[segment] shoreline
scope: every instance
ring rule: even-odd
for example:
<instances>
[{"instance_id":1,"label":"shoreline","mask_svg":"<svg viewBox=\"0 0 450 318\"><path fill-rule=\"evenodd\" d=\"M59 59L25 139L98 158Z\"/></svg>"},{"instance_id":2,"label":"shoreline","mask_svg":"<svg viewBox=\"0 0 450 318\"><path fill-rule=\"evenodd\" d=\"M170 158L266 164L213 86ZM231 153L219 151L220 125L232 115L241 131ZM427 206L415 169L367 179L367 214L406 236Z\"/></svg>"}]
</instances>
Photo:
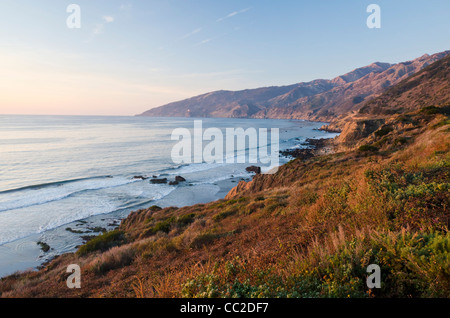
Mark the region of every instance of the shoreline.
<instances>
[{"instance_id":1,"label":"shoreline","mask_svg":"<svg viewBox=\"0 0 450 318\"><path fill-rule=\"evenodd\" d=\"M193 185L188 182L177 187L163 198L128 209L116 211L106 214L95 215L82 220L78 220L44 232L34 234L18 240L6 243L0 246L0 278L14 274L18 272L39 270L52 260L61 255L74 252L91 238L101 234L102 230L109 231L114 230L131 212L147 208L152 205L157 205L163 208L174 206L181 207L212 202L223 199L242 181L251 181L254 175L248 177L236 176L213 182ZM296 147L310 146L319 148L319 144L311 144L310 140L332 140L335 136L326 139L318 137L307 138L309 146L300 140L305 136L299 136ZM300 148L288 149L280 150L280 157L289 158ZM49 243L49 250L44 252L38 242ZM311 151L311 149L302 149L306 151ZM284 161L280 166L288 163ZM284 151L289 152L286 156ZM91 231L98 228L96 232Z\"/></svg>"},{"instance_id":2,"label":"shoreline","mask_svg":"<svg viewBox=\"0 0 450 318\"><path fill-rule=\"evenodd\" d=\"M107 214L96 215L83 220L79 220L45 232L31 235L27 237L0 245L0 278L12 275L18 272L39 270L47 263L59 256L67 253L71 253L77 250L79 246L85 244L90 235L95 236L101 234L101 231L97 232L87 233L90 228L104 228L110 231L115 229L128 214L139 209L135 208L130 211L120 211ZM211 184L187 185L178 187L166 196L149 204L152 205L157 205L163 208L173 206L177 206L182 202L180 207L212 202L224 198L228 192L242 180L248 180L241 177L234 177L234 178L217 181ZM61 246L68 244L66 249L60 253L55 252L56 245L50 243L50 250L44 254L37 242L50 239L56 241L60 240ZM111 226L104 226L105 221ZM141 208L149 208L148 204ZM66 229L73 229L72 233ZM67 235L71 238L70 244Z\"/></svg>"}]
</instances>

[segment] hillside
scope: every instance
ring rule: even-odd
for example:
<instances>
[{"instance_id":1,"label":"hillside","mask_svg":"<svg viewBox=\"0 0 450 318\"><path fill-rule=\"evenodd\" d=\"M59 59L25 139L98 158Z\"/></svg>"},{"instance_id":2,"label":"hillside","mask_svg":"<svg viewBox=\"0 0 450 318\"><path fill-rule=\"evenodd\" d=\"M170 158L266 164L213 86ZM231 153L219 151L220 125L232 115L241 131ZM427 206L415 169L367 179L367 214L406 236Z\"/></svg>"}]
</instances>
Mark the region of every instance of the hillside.
<instances>
[{"instance_id":1,"label":"hillside","mask_svg":"<svg viewBox=\"0 0 450 318\"><path fill-rule=\"evenodd\" d=\"M387 90L385 94L368 102L360 109L359 113L363 115L365 114L376 115L389 115L395 113L400 113L421 108L438 105L445 105L450 104L450 56L447 56L412 76L404 80L394 87Z\"/></svg>"},{"instance_id":2,"label":"hillside","mask_svg":"<svg viewBox=\"0 0 450 318\"><path fill-rule=\"evenodd\" d=\"M447 95L424 104L415 101L422 91L438 93L450 77L443 77L450 69L448 58L437 62L378 97L382 111L378 111L378 103L367 106L360 118L348 117L347 139L337 139L334 145L336 152L304 160L296 159L283 166L273 175L256 175L251 182L242 182L222 200L188 207L162 209L156 206L131 213L116 230L93 239L79 249L77 253L60 256L38 272L19 273L0 280L0 296L6 297L327 297L450 297L450 236L449 229L450 155L450 106ZM81 264L83 289L69 290L66 286L66 264ZM366 282L368 264L379 264L382 274L382 289L367 289ZM340 144L352 141L343 151ZM403 109L397 113L400 101Z\"/></svg>"},{"instance_id":3,"label":"hillside","mask_svg":"<svg viewBox=\"0 0 450 318\"><path fill-rule=\"evenodd\" d=\"M353 147L359 145L363 142L363 138L378 130L387 132L393 129L392 115L400 115L415 110L428 108L432 109L436 106L442 107L450 104L450 55L427 67L393 87L389 89L382 95L369 101L356 113L351 113L338 119L333 120L331 124L327 127L336 130L343 130L338 139L341 148L346 147ZM417 124L410 119L408 115L401 116L403 126L413 127Z\"/></svg>"},{"instance_id":4,"label":"hillside","mask_svg":"<svg viewBox=\"0 0 450 318\"><path fill-rule=\"evenodd\" d=\"M430 55L425 55L412 61L392 65L387 63L376 63L360 68L331 80L319 80L280 87L268 87L234 92L230 91L219 91L206 94L154 108L141 114L142 116L163 117L220 117L243 118L272 118L317 120L328 121L337 117L353 111L358 111L367 101L438 60L450 53L450 51Z\"/></svg>"}]
</instances>

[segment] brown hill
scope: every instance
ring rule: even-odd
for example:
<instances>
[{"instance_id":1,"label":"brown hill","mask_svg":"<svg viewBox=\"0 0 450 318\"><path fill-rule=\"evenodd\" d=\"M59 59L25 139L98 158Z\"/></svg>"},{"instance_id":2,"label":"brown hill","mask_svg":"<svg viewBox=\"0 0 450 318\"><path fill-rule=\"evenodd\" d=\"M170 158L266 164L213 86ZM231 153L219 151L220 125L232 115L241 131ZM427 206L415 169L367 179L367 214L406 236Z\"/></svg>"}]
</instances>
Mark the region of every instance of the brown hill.
<instances>
[{"instance_id":1,"label":"brown hill","mask_svg":"<svg viewBox=\"0 0 450 318\"><path fill-rule=\"evenodd\" d=\"M338 139L340 146L347 146L351 147L360 145L362 139L368 136L379 129L387 130L392 129L390 123L392 115L421 110L425 112L446 112L450 103L450 56L446 56L425 68L421 71L402 81L397 85L389 89L380 96L369 101L356 113L352 113L339 119L335 119L327 128L336 129L342 129L342 132ZM403 118L404 123L408 122L407 118ZM414 123L410 122L410 126L414 126Z\"/></svg>"},{"instance_id":2,"label":"brown hill","mask_svg":"<svg viewBox=\"0 0 450 318\"><path fill-rule=\"evenodd\" d=\"M288 86L260 88L234 92L230 91L218 91L202 95L185 100L172 103L144 112L141 116L164 117L220 117L243 118L275 118L320 120L327 121L360 109L366 101L378 96L389 88L421 70L427 66L447 55L450 51L430 55L425 55L412 61L392 65L385 63L374 63L368 66L360 68L331 80L317 80L305 83L301 83Z\"/></svg>"},{"instance_id":3,"label":"brown hill","mask_svg":"<svg viewBox=\"0 0 450 318\"><path fill-rule=\"evenodd\" d=\"M381 96L370 101L364 105L359 112L362 115L368 114L375 115L386 115L405 112L431 106L447 105L450 104L450 56L447 56L412 76L404 80L394 87L390 88Z\"/></svg>"}]
</instances>

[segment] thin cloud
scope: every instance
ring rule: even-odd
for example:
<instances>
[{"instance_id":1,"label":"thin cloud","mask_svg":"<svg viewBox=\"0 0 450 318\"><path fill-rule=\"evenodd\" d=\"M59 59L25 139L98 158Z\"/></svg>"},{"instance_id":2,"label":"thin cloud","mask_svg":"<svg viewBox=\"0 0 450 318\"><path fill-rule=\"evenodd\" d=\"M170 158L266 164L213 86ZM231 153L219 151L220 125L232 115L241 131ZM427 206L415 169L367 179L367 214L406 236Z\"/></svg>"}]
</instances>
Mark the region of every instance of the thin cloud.
<instances>
[{"instance_id":1,"label":"thin cloud","mask_svg":"<svg viewBox=\"0 0 450 318\"><path fill-rule=\"evenodd\" d=\"M114 22L115 18L114 20L114 17L110 16L104 16L103 19L105 23L110 23Z\"/></svg>"},{"instance_id":2,"label":"thin cloud","mask_svg":"<svg viewBox=\"0 0 450 318\"><path fill-rule=\"evenodd\" d=\"M194 30L193 31L188 33L184 35L181 39L185 39L194 35L202 31L202 28L198 28Z\"/></svg>"},{"instance_id":3,"label":"thin cloud","mask_svg":"<svg viewBox=\"0 0 450 318\"><path fill-rule=\"evenodd\" d=\"M211 38L207 38L209 39L204 39L204 40L196 44L196 46L204 45L205 44L212 41L213 39Z\"/></svg>"},{"instance_id":4,"label":"thin cloud","mask_svg":"<svg viewBox=\"0 0 450 318\"><path fill-rule=\"evenodd\" d=\"M216 20L216 22L221 22L225 20L233 17L239 14L244 13L252 9L250 8L245 8L247 9L243 9L239 11L235 11L227 15Z\"/></svg>"},{"instance_id":5,"label":"thin cloud","mask_svg":"<svg viewBox=\"0 0 450 318\"><path fill-rule=\"evenodd\" d=\"M157 49L159 50L163 50L175 44L179 41L182 40L189 38L203 31L204 30L203 26L192 31L173 41L171 44L158 47ZM240 10L232 12L225 16L216 20L216 23L218 23L238 15L246 12L252 9L252 7L251 7ZM225 34L211 38L207 38L195 44L194 46L200 46L206 44L223 36L227 35L227 33L225 33ZM238 31L241 27L236 27L235 26L234 31Z\"/></svg>"},{"instance_id":6,"label":"thin cloud","mask_svg":"<svg viewBox=\"0 0 450 318\"><path fill-rule=\"evenodd\" d=\"M112 16L104 16L103 15L102 20L104 22L96 24L92 32L92 36L96 36L100 35L104 33L105 25L108 24L113 23L115 20L116 19Z\"/></svg>"},{"instance_id":7,"label":"thin cloud","mask_svg":"<svg viewBox=\"0 0 450 318\"><path fill-rule=\"evenodd\" d=\"M105 33L105 25L113 23L115 20L114 16L106 15L102 17L102 22L96 24L93 29L90 36L86 41L86 43L92 42L94 39L96 37L104 33Z\"/></svg>"}]
</instances>

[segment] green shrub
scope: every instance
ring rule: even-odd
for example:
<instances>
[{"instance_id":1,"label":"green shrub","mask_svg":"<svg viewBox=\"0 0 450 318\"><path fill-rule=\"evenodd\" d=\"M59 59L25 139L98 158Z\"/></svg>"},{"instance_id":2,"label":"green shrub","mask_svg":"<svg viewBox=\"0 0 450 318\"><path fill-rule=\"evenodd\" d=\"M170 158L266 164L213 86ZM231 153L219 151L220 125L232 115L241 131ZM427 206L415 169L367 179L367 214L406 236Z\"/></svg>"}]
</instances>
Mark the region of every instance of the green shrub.
<instances>
[{"instance_id":1,"label":"green shrub","mask_svg":"<svg viewBox=\"0 0 450 318\"><path fill-rule=\"evenodd\" d=\"M218 222L230 216L235 215L238 211L237 209L233 207L229 207L229 208L225 210L220 212L213 216L213 220L217 222Z\"/></svg>"},{"instance_id":2,"label":"green shrub","mask_svg":"<svg viewBox=\"0 0 450 318\"><path fill-rule=\"evenodd\" d=\"M179 227L183 227L188 225L192 223L194 220L196 216L195 212L190 214L188 214L178 217L178 218L176 222Z\"/></svg>"},{"instance_id":3,"label":"green shrub","mask_svg":"<svg viewBox=\"0 0 450 318\"><path fill-rule=\"evenodd\" d=\"M176 220L176 218L175 217L171 217L167 219L158 223L154 226L152 227L151 232L154 234L161 231L161 232L168 233L170 230L172 225Z\"/></svg>"},{"instance_id":4,"label":"green shrub","mask_svg":"<svg viewBox=\"0 0 450 318\"><path fill-rule=\"evenodd\" d=\"M382 137L390 133L393 129L392 127L386 126L384 127L383 127L378 130L373 134L378 137Z\"/></svg>"},{"instance_id":5,"label":"green shrub","mask_svg":"<svg viewBox=\"0 0 450 318\"><path fill-rule=\"evenodd\" d=\"M372 145L363 145L359 147L359 151L364 152L375 152L379 150L378 148Z\"/></svg>"},{"instance_id":6,"label":"green shrub","mask_svg":"<svg viewBox=\"0 0 450 318\"><path fill-rule=\"evenodd\" d=\"M250 203L242 210L243 214L249 215L255 212L256 211L263 209L265 207L265 203L261 201L257 201L255 202Z\"/></svg>"},{"instance_id":7,"label":"green shrub","mask_svg":"<svg viewBox=\"0 0 450 318\"><path fill-rule=\"evenodd\" d=\"M271 213L275 211L280 208L283 208L287 206L287 203L285 202L273 202L271 203L270 203L264 208L266 212Z\"/></svg>"},{"instance_id":8,"label":"green shrub","mask_svg":"<svg viewBox=\"0 0 450 318\"><path fill-rule=\"evenodd\" d=\"M96 237L91 240L84 245L80 247L77 253L80 257L90 253L98 250L103 251L110 249L112 247L120 245L124 242L124 232L116 230L115 231L107 232Z\"/></svg>"},{"instance_id":9,"label":"green shrub","mask_svg":"<svg viewBox=\"0 0 450 318\"><path fill-rule=\"evenodd\" d=\"M396 145L403 145L407 143L408 142L408 138L406 137L400 137L396 139L394 143Z\"/></svg>"},{"instance_id":10,"label":"green shrub","mask_svg":"<svg viewBox=\"0 0 450 318\"><path fill-rule=\"evenodd\" d=\"M428 106L421 109L421 113L423 113L427 115L444 114L448 115L449 113L450 108L449 106L441 107L432 106Z\"/></svg>"},{"instance_id":11,"label":"green shrub","mask_svg":"<svg viewBox=\"0 0 450 318\"><path fill-rule=\"evenodd\" d=\"M199 235L192 241L191 246L193 248L199 248L212 243L213 242L217 239L221 237L222 237L222 235L214 233L210 233L208 232Z\"/></svg>"}]
</instances>

